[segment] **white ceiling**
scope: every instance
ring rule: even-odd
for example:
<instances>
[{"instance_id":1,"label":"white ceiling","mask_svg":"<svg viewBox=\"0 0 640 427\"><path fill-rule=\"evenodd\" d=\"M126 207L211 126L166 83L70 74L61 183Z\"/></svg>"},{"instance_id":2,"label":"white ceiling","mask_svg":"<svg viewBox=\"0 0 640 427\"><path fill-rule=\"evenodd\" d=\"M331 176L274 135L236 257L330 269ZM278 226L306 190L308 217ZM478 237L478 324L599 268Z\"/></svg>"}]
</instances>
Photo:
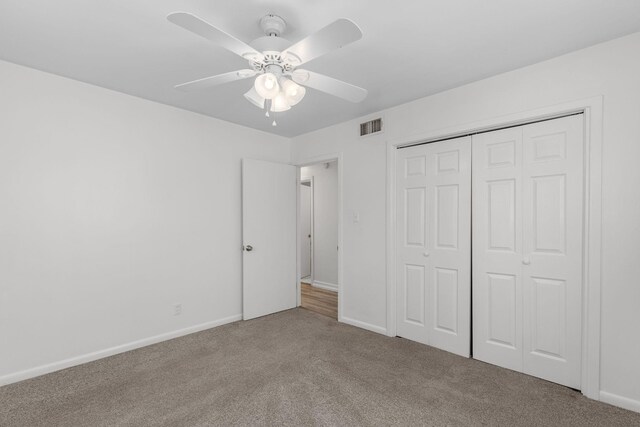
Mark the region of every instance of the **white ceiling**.
<instances>
[{"instance_id":1,"label":"white ceiling","mask_svg":"<svg viewBox=\"0 0 640 427\"><path fill-rule=\"evenodd\" d=\"M640 0L634 0L338 0L219 0L211 1L181 0L0 0L0 58L13 62L247 126L290 137L370 113L640 30ZM252 85L252 80L244 80L197 93L183 93L172 88L175 84L247 67L244 60L168 22L165 18L168 13L178 10L192 12L247 43L262 36L258 21L268 12L283 16L289 25L284 37L294 42L341 17L351 18L363 29L364 39L308 63L304 67L369 89L369 97L361 104L353 104L310 89L302 102L280 116L278 127L273 128L260 111L241 96Z\"/></svg>"}]
</instances>

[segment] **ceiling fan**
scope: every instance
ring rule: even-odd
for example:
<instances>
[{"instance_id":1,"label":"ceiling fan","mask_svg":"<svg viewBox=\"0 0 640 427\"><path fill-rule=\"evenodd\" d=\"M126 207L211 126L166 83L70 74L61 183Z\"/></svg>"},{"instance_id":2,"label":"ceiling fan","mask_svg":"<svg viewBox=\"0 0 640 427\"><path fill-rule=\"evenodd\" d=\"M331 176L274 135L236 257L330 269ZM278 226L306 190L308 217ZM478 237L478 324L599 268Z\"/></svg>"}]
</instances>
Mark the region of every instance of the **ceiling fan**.
<instances>
[{"instance_id":1,"label":"ceiling fan","mask_svg":"<svg viewBox=\"0 0 640 427\"><path fill-rule=\"evenodd\" d=\"M250 68L230 72L200 79L175 86L179 90L189 91L209 88L225 83L257 76L251 89L244 95L246 99L259 108L266 109L265 115L269 118L269 112L279 112L286 111L301 101L306 93L305 86L355 103L363 101L367 95L367 90L322 74L298 68L309 61L360 39L362 35L360 28L353 22L347 19L339 19L294 44L279 36L286 30L286 22L281 17L271 14L264 16L259 22L266 35L251 42L253 47L239 40L193 14L184 12L176 12L168 15L167 19L174 24L205 38L247 60ZM271 125L277 126L275 119Z\"/></svg>"}]
</instances>

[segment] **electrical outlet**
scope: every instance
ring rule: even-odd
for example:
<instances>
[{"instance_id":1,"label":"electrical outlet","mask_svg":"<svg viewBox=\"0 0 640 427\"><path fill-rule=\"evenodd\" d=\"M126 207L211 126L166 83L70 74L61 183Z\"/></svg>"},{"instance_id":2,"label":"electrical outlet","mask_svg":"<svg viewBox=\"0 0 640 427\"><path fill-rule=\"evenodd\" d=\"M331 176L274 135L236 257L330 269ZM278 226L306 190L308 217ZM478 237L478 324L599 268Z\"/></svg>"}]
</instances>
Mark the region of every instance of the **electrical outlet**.
<instances>
[{"instance_id":1,"label":"electrical outlet","mask_svg":"<svg viewBox=\"0 0 640 427\"><path fill-rule=\"evenodd\" d=\"M182 314L182 304L175 304L173 307L173 312L174 316L177 316Z\"/></svg>"}]
</instances>

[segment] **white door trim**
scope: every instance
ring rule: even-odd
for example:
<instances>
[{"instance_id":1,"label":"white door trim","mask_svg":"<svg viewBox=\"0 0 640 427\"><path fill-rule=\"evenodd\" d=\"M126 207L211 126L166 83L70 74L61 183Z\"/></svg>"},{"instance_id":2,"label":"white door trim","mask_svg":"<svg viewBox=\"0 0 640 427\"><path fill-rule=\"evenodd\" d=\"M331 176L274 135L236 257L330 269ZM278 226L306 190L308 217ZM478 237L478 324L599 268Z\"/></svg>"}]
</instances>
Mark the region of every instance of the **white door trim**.
<instances>
[{"instance_id":1,"label":"white door trim","mask_svg":"<svg viewBox=\"0 0 640 427\"><path fill-rule=\"evenodd\" d=\"M396 184L395 180L396 166L396 149L401 146L455 137L510 126L520 125L539 120L554 118L580 112L584 113L585 161L584 255L582 368L581 383L582 393L591 399L600 400L600 346L601 268L602 224L602 159L603 129L603 96L589 98L518 113L483 120L387 141L387 249L386 253L387 271L387 335L396 336L396 294L395 247L396 237L395 226Z\"/></svg>"},{"instance_id":2,"label":"white door trim","mask_svg":"<svg viewBox=\"0 0 640 427\"><path fill-rule=\"evenodd\" d=\"M300 179L300 184L301 183L307 182L310 184L311 194L311 237L310 262L310 280L312 284L314 281L314 262L315 244L314 213L314 200L315 196L314 191L314 180L313 176ZM298 235L301 235L300 231L298 231ZM300 261L300 271L301 269L301 259ZM298 199L300 198L298 192ZM298 174L299 178L300 178L300 174ZM297 303L300 305L300 302ZM300 207L297 208L300 209Z\"/></svg>"},{"instance_id":3,"label":"white door trim","mask_svg":"<svg viewBox=\"0 0 640 427\"><path fill-rule=\"evenodd\" d=\"M343 286L343 152L329 153L317 156L302 158L295 163L299 170L301 167L326 162L337 161L338 187L338 281L337 285L338 301L338 321L343 323L343 314L344 298L342 290ZM300 306L301 302L301 285L300 287L301 271L300 265L301 257L301 251L299 246L301 230L300 225L300 172L297 176L298 201L297 204L297 234L298 238L297 257L297 305Z\"/></svg>"}]
</instances>

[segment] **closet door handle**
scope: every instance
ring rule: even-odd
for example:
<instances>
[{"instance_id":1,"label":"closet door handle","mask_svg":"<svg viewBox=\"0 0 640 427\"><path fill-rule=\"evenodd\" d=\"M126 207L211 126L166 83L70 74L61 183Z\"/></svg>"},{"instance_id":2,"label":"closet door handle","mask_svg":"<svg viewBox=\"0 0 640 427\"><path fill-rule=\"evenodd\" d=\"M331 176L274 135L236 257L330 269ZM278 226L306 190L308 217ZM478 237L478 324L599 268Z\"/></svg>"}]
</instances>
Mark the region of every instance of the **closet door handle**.
<instances>
[{"instance_id":1,"label":"closet door handle","mask_svg":"<svg viewBox=\"0 0 640 427\"><path fill-rule=\"evenodd\" d=\"M529 257L524 257L522 261L522 264L526 265L530 265L531 263L531 261Z\"/></svg>"},{"instance_id":2,"label":"closet door handle","mask_svg":"<svg viewBox=\"0 0 640 427\"><path fill-rule=\"evenodd\" d=\"M423 255L425 257L429 257L430 255L430 253L428 252L424 252Z\"/></svg>"}]
</instances>

